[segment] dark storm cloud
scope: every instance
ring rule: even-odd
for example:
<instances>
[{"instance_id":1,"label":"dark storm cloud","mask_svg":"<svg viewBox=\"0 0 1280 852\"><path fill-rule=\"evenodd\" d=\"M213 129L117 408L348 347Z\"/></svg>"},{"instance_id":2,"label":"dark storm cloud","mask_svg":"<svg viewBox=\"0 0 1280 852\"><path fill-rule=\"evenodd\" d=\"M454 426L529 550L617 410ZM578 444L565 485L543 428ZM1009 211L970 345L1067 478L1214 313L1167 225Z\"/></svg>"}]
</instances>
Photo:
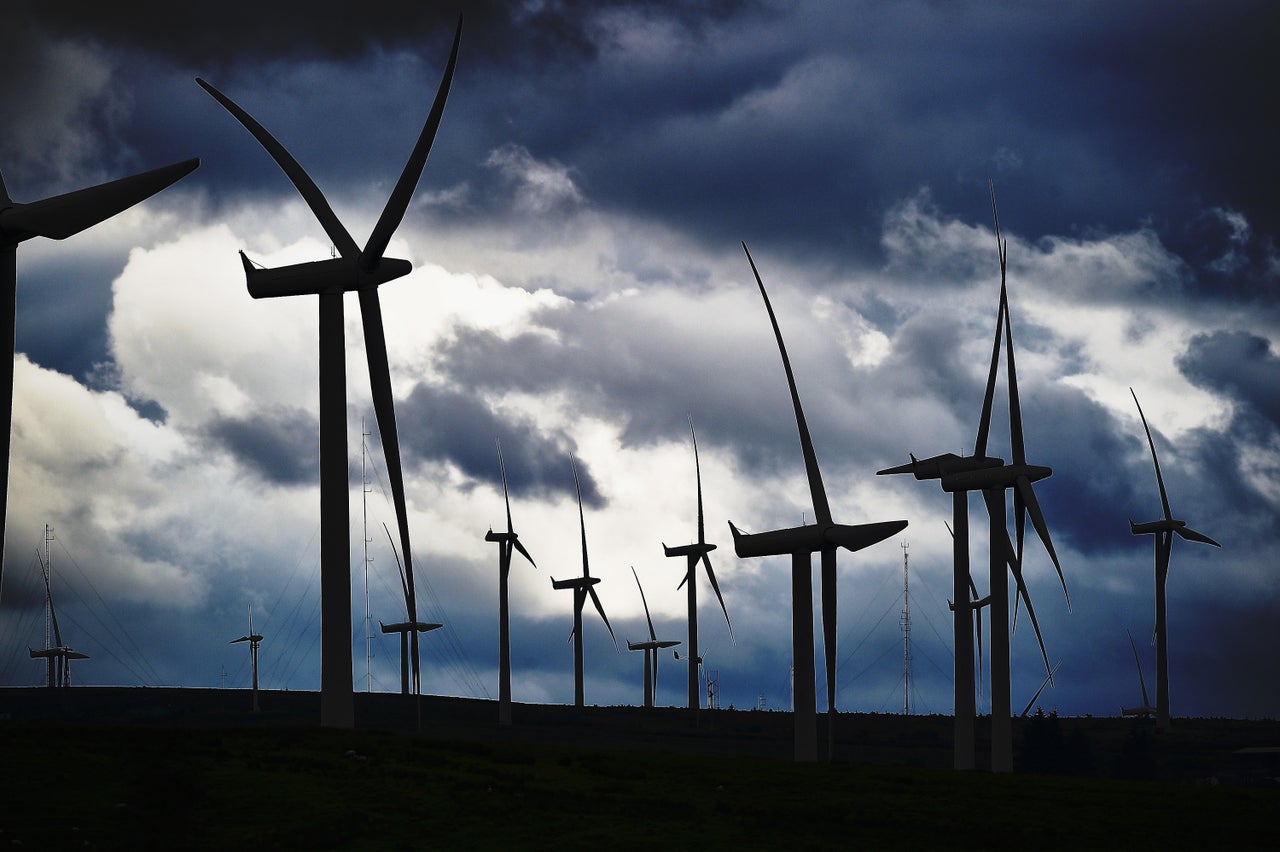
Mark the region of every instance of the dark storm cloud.
<instances>
[{"instance_id":1,"label":"dark storm cloud","mask_svg":"<svg viewBox=\"0 0 1280 852\"><path fill-rule=\"evenodd\" d=\"M91 2L23 3L29 19L49 31L99 39L170 57L185 63L320 57L347 59L374 46L414 45L428 35L452 30L461 14L468 32L476 33L477 50L490 60L517 62L524 57L593 57L598 47L591 31L592 13L610 9L653 10L695 26L705 18L719 18L748 3L725 0L677 3L634 0L589 3L566 0L529 4L484 0L453 3L423 3L410 0L372 0L362 3L261 3L244 0L224 0L198 14L155 0L130 3L129 14Z\"/></svg>"},{"instance_id":2,"label":"dark storm cloud","mask_svg":"<svg viewBox=\"0 0 1280 852\"><path fill-rule=\"evenodd\" d=\"M232 455L238 464L270 484L286 486L313 484L318 480L318 459L315 415L300 409L278 408L258 410L246 417L223 417L211 421L202 430L215 445Z\"/></svg>"},{"instance_id":3,"label":"dark storm cloud","mask_svg":"<svg viewBox=\"0 0 1280 852\"><path fill-rule=\"evenodd\" d=\"M1272 429L1280 428L1280 360L1272 350L1268 340L1247 332L1219 330L1194 336L1186 351L1176 359L1176 364L1185 376L1196 384L1213 392L1227 394L1246 408L1244 412L1237 412L1236 416L1242 425L1247 425L1254 414L1264 419Z\"/></svg>"},{"instance_id":4,"label":"dark storm cloud","mask_svg":"<svg viewBox=\"0 0 1280 852\"><path fill-rule=\"evenodd\" d=\"M1147 221L1169 246L1189 257L1214 292L1254 290L1275 277L1266 264L1280 229L1267 189L1280 181L1267 145L1265 94L1277 24L1266 3L1240 0L1224 4L1081 4L1050 10L976 4L872 4L838 13L823 4L775 9L752 3L470 4L458 76L427 179L436 191L469 184L475 191L457 215L489 218L510 213L483 165L489 152L516 143L538 160L565 163L592 202L604 210L637 213L716 245L741 239L844 266L878 261L883 212L924 185L964 221L986 220L986 181L999 181L1004 205L1025 233L1086 234L1096 229L1127 230ZM371 162L401 162L421 120L391 54L414 56L414 102L424 109L439 75L456 9L390 2L328 8L223 4L218 15L190 16L153 3L128 16L89 3L51 14L25 9L35 33L96 44L132 95L128 122L116 117L111 135L139 151L154 150L156 142L246 164L211 176L215 188L284 186L239 131L186 81L182 92L165 82L199 70L224 84L285 141L315 137L315 103L341 104L343 120L328 128L333 153L301 156L323 186L355 184L362 168L342 158L369 155ZM1241 244L1209 216L1214 209L1240 215L1251 229ZM1250 261L1225 274L1219 262L1229 247ZM609 24L629 15L632 42ZM251 83L280 103L263 103Z\"/></svg>"},{"instance_id":5,"label":"dark storm cloud","mask_svg":"<svg viewBox=\"0 0 1280 852\"><path fill-rule=\"evenodd\" d=\"M405 454L425 460L453 462L468 477L502 487L495 440L501 441L509 491L514 494L536 495L575 494L568 455L576 450L571 437L564 434L545 435L531 420L491 409L477 394L419 383L404 402L396 406ZM607 504L590 471L590 460L578 456L576 464L584 504L602 509Z\"/></svg>"}]
</instances>

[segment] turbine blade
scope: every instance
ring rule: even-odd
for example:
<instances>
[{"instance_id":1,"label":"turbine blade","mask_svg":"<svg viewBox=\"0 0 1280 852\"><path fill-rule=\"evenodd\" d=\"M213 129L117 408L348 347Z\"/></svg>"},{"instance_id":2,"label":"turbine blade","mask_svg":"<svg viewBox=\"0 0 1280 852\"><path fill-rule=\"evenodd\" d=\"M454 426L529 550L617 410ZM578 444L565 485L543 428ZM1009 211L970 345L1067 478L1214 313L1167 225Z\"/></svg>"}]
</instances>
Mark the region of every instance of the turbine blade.
<instances>
[{"instance_id":1,"label":"turbine blade","mask_svg":"<svg viewBox=\"0 0 1280 852\"><path fill-rule=\"evenodd\" d=\"M505 466L500 445L500 440L495 437L495 442L500 465L500 470L503 488L506 511L508 536L514 534L507 483L507 479L505 473Z\"/></svg>"},{"instance_id":2,"label":"turbine blade","mask_svg":"<svg viewBox=\"0 0 1280 852\"><path fill-rule=\"evenodd\" d=\"M55 196L32 203L7 205L0 217L0 234L16 236L20 240L34 235L61 240L108 219L165 189L198 167L198 158L184 161L98 185Z\"/></svg>"},{"instance_id":3,"label":"turbine blade","mask_svg":"<svg viewBox=\"0 0 1280 852\"><path fill-rule=\"evenodd\" d=\"M386 523L383 523L384 531L388 538L398 568L402 586L402 591L404 595L406 603L406 609L408 609L409 593L409 589L406 578L403 565L400 560L395 544L388 527Z\"/></svg>"},{"instance_id":4,"label":"turbine blade","mask_svg":"<svg viewBox=\"0 0 1280 852\"><path fill-rule=\"evenodd\" d=\"M1017 385L1015 358L1010 313L1007 300L1007 292L1004 284L1002 271L1001 297L1004 316L1009 404L1011 450L1012 460L1015 465L1025 465L1026 459L1024 437L1019 395Z\"/></svg>"},{"instance_id":5,"label":"turbine blade","mask_svg":"<svg viewBox=\"0 0 1280 852\"><path fill-rule=\"evenodd\" d=\"M1133 397L1140 414L1152 456L1165 519L1167 521L1172 520L1172 515L1155 448L1151 432L1135 393L1131 387L1130 389Z\"/></svg>"},{"instance_id":6,"label":"turbine blade","mask_svg":"<svg viewBox=\"0 0 1280 852\"><path fill-rule=\"evenodd\" d=\"M1046 671L1050 671L1047 655L1042 636L1030 597L1022 575L1021 565L1017 562L1015 553L1007 532L1003 527L996 541L991 542L991 547L1001 547L1004 553L1004 560L1008 566L1015 580L1017 591L1025 603L1042 655ZM996 492L984 489L983 494L989 513L999 513L1003 503ZM992 626L993 631L998 628L993 617Z\"/></svg>"},{"instance_id":7,"label":"turbine blade","mask_svg":"<svg viewBox=\"0 0 1280 852\"><path fill-rule=\"evenodd\" d=\"M403 569L406 580L406 605L410 622L417 622L414 576L401 458L380 301L377 288L358 291L372 397L377 425L382 442L403 557Z\"/></svg>"},{"instance_id":8,"label":"turbine blade","mask_svg":"<svg viewBox=\"0 0 1280 852\"><path fill-rule=\"evenodd\" d=\"M768 313L779 348L793 404L801 446L817 524L821 526L831 525L832 517L813 446L798 394L792 369L776 317L755 264L744 241L743 248L746 253Z\"/></svg>"},{"instance_id":9,"label":"turbine blade","mask_svg":"<svg viewBox=\"0 0 1280 852\"><path fill-rule=\"evenodd\" d=\"M241 123L272 157L299 192L342 257L354 258L358 256L359 248L338 218L313 180L287 150L261 125L240 107L206 81L197 77L196 82Z\"/></svg>"},{"instance_id":10,"label":"turbine blade","mask_svg":"<svg viewBox=\"0 0 1280 852\"><path fill-rule=\"evenodd\" d=\"M1149 707L1150 703L1146 689L1138 653L1130 631L1126 630L1131 646L1140 681L1140 686L1142 694L1143 707Z\"/></svg>"},{"instance_id":11,"label":"turbine blade","mask_svg":"<svg viewBox=\"0 0 1280 852\"><path fill-rule=\"evenodd\" d=\"M736 647L736 640L734 636L731 622L729 618L723 597L709 559L708 555L704 552L702 556L702 560L709 580L716 596L722 608L730 634L732 644ZM696 570L696 566L690 566L690 570L686 576L687 578L692 576Z\"/></svg>"},{"instance_id":12,"label":"turbine blade","mask_svg":"<svg viewBox=\"0 0 1280 852\"><path fill-rule=\"evenodd\" d=\"M702 490L700 472L700 464L695 432L691 415L688 416L695 456L695 465L697 489L697 514L698 544L705 544L705 531Z\"/></svg>"},{"instance_id":13,"label":"turbine blade","mask_svg":"<svg viewBox=\"0 0 1280 852\"><path fill-rule=\"evenodd\" d=\"M1053 672L1051 671L1041 684L1024 709L1021 716L1026 717L1032 707L1038 699L1045 687L1052 683ZM1058 666L1054 666L1055 672Z\"/></svg>"},{"instance_id":14,"label":"turbine blade","mask_svg":"<svg viewBox=\"0 0 1280 852\"><path fill-rule=\"evenodd\" d=\"M432 107L409 159L361 255L361 266L370 271L381 259L394 232L402 220L425 165L441 120L454 72L462 29L462 18L460 14L447 65Z\"/></svg>"},{"instance_id":15,"label":"turbine blade","mask_svg":"<svg viewBox=\"0 0 1280 852\"><path fill-rule=\"evenodd\" d=\"M975 443L974 456L981 457L986 455L996 380L998 372L1000 349L1004 325L1005 300L1003 296L1003 283L1002 294L999 305L991 359Z\"/></svg>"},{"instance_id":16,"label":"turbine blade","mask_svg":"<svg viewBox=\"0 0 1280 852\"><path fill-rule=\"evenodd\" d=\"M537 567L535 562L523 544L517 539L511 539L511 545L527 559L533 567Z\"/></svg>"},{"instance_id":17,"label":"turbine blade","mask_svg":"<svg viewBox=\"0 0 1280 852\"><path fill-rule=\"evenodd\" d=\"M651 641L656 641L656 634L653 623L650 616L642 586L633 565L631 569L636 580L638 588L640 592L646 616L646 620L648 625L649 635Z\"/></svg>"},{"instance_id":18,"label":"turbine blade","mask_svg":"<svg viewBox=\"0 0 1280 852\"><path fill-rule=\"evenodd\" d=\"M1185 527L1177 527L1172 531L1185 540L1194 541L1211 545L1217 547L1221 547L1221 545L1209 537L1192 529Z\"/></svg>"},{"instance_id":19,"label":"turbine blade","mask_svg":"<svg viewBox=\"0 0 1280 852\"><path fill-rule=\"evenodd\" d=\"M576 462L571 452L571 466L573 473L580 517L582 551L583 565L583 577L589 577L588 553L586 536L585 531L585 521L582 504L580 484L576 468ZM592 595L596 596L593 590Z\"/></svg>"},{"instance_id":20,"label":"turbine blade","mask_svg":"<svg viewBox=\"0 0 1280 852\"><path fill-rule=\"evenodd\" d=\"M1071 610L1070 598L1058 557L1054 548L1044 516L1037 499L1031 481L1025 477L1019 476L1017 480L1017 491L1022 494L1035 529L1050 556L1059 577L1069 611Z\"/></svg>"},{"instance_id":21,"label":"turbine blade","mask_svg":"<svg viewBox=\"0 0 1280 852\"><path fill-rule=\"evenodd\" d=\"M821 589L822 624L828 713L834 715L835 709L837 618L837 548L826 548L821 551L820 585Z\"/></svg>"},{"instance_id":22,"label":"turbine blade","mask_svg":"<svg viewBox=\"0 0 1280 852\"><path fill-rule=\"evenodd\" d=\"M588 591L594 605L608 629L614 644L616 651L617 647L616 638L613 631L598 595L593 587L589 587Z\"/></svg>"},{"instance_id":23,"label":"turbine blade","mask_svg":"<svg viewBox=\"0 0 1280 852\"><path fill-rule=\"evenodd\" d=\"M56 615L56 610L52 599L50 578L48 570L46 565L44 572L47 598L49 607L51 620L54 633L56 647L62 647L63 645Z\"/></svg>"}]
</instances>

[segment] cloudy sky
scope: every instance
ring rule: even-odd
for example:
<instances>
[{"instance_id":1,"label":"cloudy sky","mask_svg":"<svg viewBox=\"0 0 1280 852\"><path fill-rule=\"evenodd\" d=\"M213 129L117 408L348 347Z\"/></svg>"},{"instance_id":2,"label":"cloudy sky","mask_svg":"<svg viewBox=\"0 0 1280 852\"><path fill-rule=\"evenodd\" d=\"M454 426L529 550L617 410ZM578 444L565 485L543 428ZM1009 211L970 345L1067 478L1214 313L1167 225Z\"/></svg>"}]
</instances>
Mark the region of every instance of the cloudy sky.
<instances>
[{"instance_id":1,"label":"cloudy sky","mask_svg":"<svg viewBox=\"0 0 1280 852\"><path fill-rule=\"evenodd\" d=\"M423 639L427 692L496 697L497 552L482 536L504 519L494 438L503 442L516 527L539 565L513 568L515 700L571 702L571 598L549 582L581 570L570 452L580 459L592 569L622 651L593 617L585 622L588 702L640 703L641 660L624 646L647 632L630 566L639 573L661 638L684 638L683 563L661 553L696 536L690 414L698 430L712 559L734 624L735 647L702 578L701 636L725 706L787 708L790 656L789 559L735 559L725 520L756 532L813 519L783 372L741 242L749 244L779 314L837 522L910 521L902 536L840 560L839 708L855 712L902 710L902 543L909 543L914 709L951 712L949 499L934 483L873 475L916 454L972 452L1000 285L987 182L999 194L1028 454L1055 474L1036 486L1072 593L1070 611L1041 544L1030 542L1025 572L1057 679L1039 703L1064 713L1114 714L1141 699L1126 629L1154 682L1152 545L1126 525L1160 516L1155 478L1130 386L1150 419L1175 515L1224 544L1221 550L1176 540L1168 589L1174 715L1274 716L1280 708L1280 523L1280 207L1275 202L1276 19L1265 2L999 3L537 2L468 4L456 78L424 177L388 254L412 260L414 272L382 289L423 611L450 627ZM0 625L0 676L7 685L42 681L25 648L45 641L39 561L47 523L63 639L94 657L74 671L81 684L246 686L245 607L253 603L266 688L318 687L317 313L312 297L255 302L246 293L237 250L268 266L329 257L328 238L268 155L193 79L202 75L264 123L308 170L357 241L363 244L421 128L446 60L458 8L377 0L334 8L232 1L200 17L149 1L127 16L96 3L17 4L0 49L0 165L11 196L25 202L198 155L200 170L139 207L64 242L33 240L20 246L14 420ZM369 593L374 624L405 617L383 523L395 523L369 399L357 301L346 301L355 681L365 689L361 423L368 422ZM1013 701L1018 711L1044 678L1033 634L1022 617L1013 636ZM397 646L373 642L372 688L397 689ZM683 702L683 671L665 658L659 701ZM974 564L985 564L985 510L973 500ZM991 451L1008 456L1008 412L998 404Z\"/></svg>"}]
</instances>

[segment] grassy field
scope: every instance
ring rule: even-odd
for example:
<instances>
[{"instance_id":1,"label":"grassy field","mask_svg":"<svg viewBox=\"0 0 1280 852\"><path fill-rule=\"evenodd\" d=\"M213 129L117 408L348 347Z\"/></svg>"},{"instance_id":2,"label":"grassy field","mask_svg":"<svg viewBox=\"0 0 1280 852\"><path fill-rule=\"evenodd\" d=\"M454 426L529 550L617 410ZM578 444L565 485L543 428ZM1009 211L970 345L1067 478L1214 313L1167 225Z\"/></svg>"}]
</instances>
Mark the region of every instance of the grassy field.
<instances>
[{"instance_id":1,"label":"grassy field","mask_svg":"<svg viewBox=\"0 0 1280 852\"><path fill-rule=\"evenodd\" d=\"M601 708L603 722L578 731L594 746L569 744L549 726L508 729L504 736L475 736L469 729L495 731L491 718L440 724L428 736L380 730L331 731L264 717L241 717L242 724L189 725L165 723L97 724L16 719L0 722L0 750L5 765L0 788L0 847L33 849L418 848L759 848L1060 849L1277 848L1280 791L1269 788L1076 776L963 774L936 767L850 762L797 765L781 758L675 746L668 742L606 733L639 708ZM770 742L788 730L787 714L762 714ZM732 724L707 741L737 743Z\"/></svg>"}]
</instances>

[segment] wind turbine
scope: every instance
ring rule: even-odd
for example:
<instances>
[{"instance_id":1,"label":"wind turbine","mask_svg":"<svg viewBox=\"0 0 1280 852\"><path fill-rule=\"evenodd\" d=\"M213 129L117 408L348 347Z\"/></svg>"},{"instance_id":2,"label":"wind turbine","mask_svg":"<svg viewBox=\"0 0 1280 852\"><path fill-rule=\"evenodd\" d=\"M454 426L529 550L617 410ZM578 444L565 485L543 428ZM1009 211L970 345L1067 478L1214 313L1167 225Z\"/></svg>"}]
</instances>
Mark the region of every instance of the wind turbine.
<instances>
[{"instance_id":1,"label":"wind turbine","mask_svg":"<svg viewBox=\"0 0 1280 852\"><path fill-rule=\"evenodd\" d=\"M1156 626L1155 631L1157 658L1156 713L1158 730L1168 730L1170 722L1168 683L1166 587L1173 537L1175 533L1182 539L1220 547L1219 543L1207 536L1188 527L1185 520L1173 519L1151 432L1134 391L1130 388L1141 417L1153 460L1164 516L1161 520L1136 525L1130 520L1131 534L1136 535L1153 534L1155 543L1155 590Z\"/></svg>"},{"instance_id":2,"label":"wind turbine","mask_svg":"<svg viewBox=\"0 0 1280 852\"><path fill-rule=\"evenodd\" d=\"M1059 576L1069 611L1070 603L1064 576L1032 484L1052 475L1052 468L1027 463L1006 282L1007 264L1007 243L1001 239L993 187L992 202L1001 271L1001 288L992 366L975 453L984 454L990 418L985 404L992 398L1002 328L1005 345L1012 463L955 472L940 477L944 492L981 490L990 520L991 557L990 562L991 624L992 772L1012 772L1012 745L1008 597L1007 565L1013 575L1019 596L1025 603L1045 661L1049 683L1052 676L1040 631L1022 573L1025 522L1028 515ZM1011 549L1006 525L1005 490L1014 489L1016 550Z\"/></svg>"},{"instance_id":3,"label":"wind turbine","mask_svg":"<svg viewBox=\"0 0 1280 852\"><path fill-rule=\"evenodd\" d=\"M698 647L696 580L698 563L703 564L714 592L722 608L730 634L731 642L736 645L729 616L708 555L717 546L706 542L699 460L694 426L690 415L689 421L693 443L697 490L697 526L698 538L695 543L676 547L663 546L665 557L685 556L687 561L685 575L677 589L687 583L688 643L688 673L687 682L689 710L696 716L699 706Z\"/></svg>"},{"instance_id":4,"label":"wind turbine","mask_svg":"<svg viewBox=\"0 0 1280 852\"><path fill-rule=\"evenodd\" d=\"M388 527L383 523L398 569L409 617L408 621L390 624L379 621L380 629L383 634L398 633L400 638L401 693L407 695L411 692L416 695L420 694L420 670L418 666L417 641L418 634L442 628L443 624L418 621L415 617L416 607L406 575L404 566L401 561ZM410 646L412 642L414 665L412 671L412 684L410 678Z\"/></svg>"},{"instance_id":5,"label":"wind turbine","mask_svg":"<svg viewBox=\"0 0 1280 852\"><path fill-rule=\"evenodd\" d=\"M649 640L640 642L627 642L630 651L644 650L644 687L643 706L647 708L655 706L656 702L658 659L658 651L682 644L677 640L658 640L639 578L633 566L632 571L637 583L644 607L649 634Z\"/></svg>"},{"instance_id":6,"label":"wind turbine","mask_svg":"<svg viewBox=\"0 0 1280 852\"><path fill-rule=\"evenodd\" d=\"M897 534L909 524L904 520L856 525L834 524L781 332L758 271L744 241L743 246L765 304L776 337L793 404L816 524L746 535L729 522L738 558L792 555L792 632L794 679L795 760L802 761L817 760L816 701L812 607L812 553L821 553L821 592L828 707L828 759L834 752L836 656L836 551L841 546L854 553Z\"/></svg>"},{"instance_id":7,"label":"wind turbine","mask_svg":"<svg viewBox=\"0 0 1280 852\"><path fill-rule=\"evenodd\" d=\"M42 572L46 587L46 600L54 635L54 646L42 650L28 649L31 659L45 658L47 666L47 676L46 687L70 687L69 664L70 660L89 659L88 655L78 652L64 644L62 640L51 593L50 571L47 563L41 558ZM46 645L48 640L48 635L46 630ZM40 558L39 550L36 555Z\"/></svg>"},{"instance_id":8,"label":"wind turbine","mask_svg":"<svg viewBox=\"0 0 1280 852\"><path fill-rule=\"evenodd\" d=\"M1139 657L1134 641L1130 632L1126 630L1134 657L1140 684L1142 696L1142 704L1138 707L1122 707L1122 717L1135 717L1146 719L1156 715L1156 708L1151 706L1146 688Z\"/></svg>"},{"instance_id":9,"label":"wind turbine","mask_svg":"<svg viewBox=\"0 0 1280 852\"><path fill-rule=\"evenodd\" d=\"M248 634L237 639L231 640L229 644L248 642L250 650L252 675L252 712L256 713L260 712L258 692L259 688L258 673L258 647L264 636L254 633L252 619L252 604L248 608L248 619L249 629Z\"/></svg>"},{"instance_id":10,"label":"wind turbine","mask_svg":"<svg viewBox=\"0 0 1280 852\"><path fill-rule=\"evenodd\" d=\"M340 255L328 260L260 270L240 251L249 294L255 299L316 294L319 305L319 360L320 440L322 649L321 656L321 724L328 727L353 727L354 705L352 686L349 503L346 454L346 397L343 293L358 291L374 408L386 458L407 577L410 622L417 622L413 582L413 568L399 447L378 286L411 272L409 261L383 257L390 240L403 217L422 172L441 119L454 72L462 27L459 17L449 60L430 112L412 152L364 248L360 250L314 182L286 149L252 117L202 78L196 82L236 118L269 153L303 197ZM417 631L412 632L414 679L417 683L419 666Z\"/></svg>"},{"instance_id":11,"label":"wind turbine","mask_svg":"<svg viewBox=\"0 0 1280 852\"><path fill-rule=\"evenodd\" d=\"M571 461L580 516L582 551L582 576L561 581L551 578L553 590L572 589L574 593L574 617L572 633L575 686L575 707L584 707L584 681L582 623L582 613L586 600L589 596L609 631L616 651L617 647L616 638L594 587L601 579L597 577L591 577L589 573L588 554L580 486L576 468L576 462L571 454Z\"/></svg>"},{"instance_id":12,"label":"wind turbine","mask_svg":"<svg viewBox=\"0 0 1280 852\"><path fill-rule=\"evenodd\" d=\"M200 160L194 158L185 161L98 185L28 203L15 202L10 198L2 174L0 178L0 330L0 357L8 360L0 368L0 586L3 578L3 550L7 509L8 466L11 436L15 342L17 272L17 245L36 236L62 240L118 214L166 188L197 168Z\"/></svg>"},{"instance_id":13,"label":"wind turbine","mask_svg":"<svg viewBox=\"0 0 1280 852\"><path fill-rule=\"evenodd\" d=\"M1007 291L1007 244L1001 237L993 186L991 196L1001 273L1000 297L991 359L973 456L948 453L921 460L912 455L910 464L879 471L879 475L910 473L918 480L938 479L944 491L953 494L953 570L955 666L955 731L954 764L957 769L974 768L974 678L970 611L986 602L991 608L992 770L1003 772L1012 770L1012 737L1009 662L1009 633L1004 625L1008 625L1008 581L1005 568L1013 575L1019 597L1025 602L1051 683L1052 673L1034 609L1021 572L1025 519L1028 512L1054 564L1066 594L1066 584L1031 483L1051 476L1051 468L1026 464ZM968 492L981 491L989 515L991 593L985 600L969 602ZM986 455L1002 337L1006 347L1011 441L1013 464L1007 466L1001 458ZM1016 551L1007 531L1004 490L1014 487L1017 540Z\"/></svg>"},{"instance_id":14,"label":"wind turbine","mask_svg":"<svg viewBox=\"0 0 1280 852\"><path fill-rule=\"evenodd\" d=\"M506 509L507 529L505 533L494 533L491 527L484 540L499 543L499 626L500 630L499 667L499 725L511 725L510 639L508 582L513 551L517 550L536 568L535 562L514 531L512 520L505 468L501 451L500 441L496 441Z\"/></svg>"}]
</instances>

